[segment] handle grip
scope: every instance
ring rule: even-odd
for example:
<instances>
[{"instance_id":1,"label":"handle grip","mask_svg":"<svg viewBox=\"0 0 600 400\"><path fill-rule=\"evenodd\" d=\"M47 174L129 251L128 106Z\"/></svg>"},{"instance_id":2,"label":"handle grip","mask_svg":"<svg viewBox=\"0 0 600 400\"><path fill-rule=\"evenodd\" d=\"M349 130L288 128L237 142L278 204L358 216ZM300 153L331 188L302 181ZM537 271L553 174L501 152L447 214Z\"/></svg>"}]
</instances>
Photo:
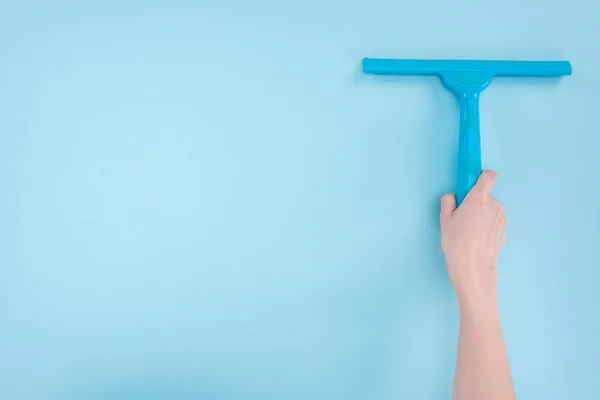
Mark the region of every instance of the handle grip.
<instances>
[{"instance_id":1,"label":"handle grip","mask_svg":"<svg viewBox=\"0 0 600 400\"><path fill-rule=\"evenodd\" d=\"M457 204L460 205L477 181L482 171L480 135L479 100L479 91L467 91L459 93L460 101L460 123L457 176L457 185L456 190Z\"/></svg>"}]
</instances>

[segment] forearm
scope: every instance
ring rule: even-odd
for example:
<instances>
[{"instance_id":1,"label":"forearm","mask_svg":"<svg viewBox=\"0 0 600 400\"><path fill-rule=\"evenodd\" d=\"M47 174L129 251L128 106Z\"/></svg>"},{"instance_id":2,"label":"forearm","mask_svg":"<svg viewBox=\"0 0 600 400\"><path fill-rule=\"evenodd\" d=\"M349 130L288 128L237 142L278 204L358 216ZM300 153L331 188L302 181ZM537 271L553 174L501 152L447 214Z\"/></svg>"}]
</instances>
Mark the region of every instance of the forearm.
<instances>
[{"instance_id":1,"label":"forearm","mask_svg":"<svg viewBox=\"0 0 600 400\"><path fill-rule=\"evenodd\" d=\"M490 300L488 304L472 307L462 305L461 309L457 363L456 367L453 399L458 400L514 400L515 396L508 358L501 327L498 309L495 300Z\"/></svg>"},{"instance_id":2,"label":"forearm","mask_svg":"<svg viewBox=\"0 0 600 400\"><path fill-rule=\"evenodd\" d=\"M497 263L500 252L506 241L506 229L508 221L504 213L504 206L490 194L497 180L497 174L492 171L483 171L472 189L458 208L454 193L443 196L440 213L442 246L447 263L449 275L455 289L461 312L458 352L453 396L454 400L514 400L515 396L504 339L502 333L497 303L497 290L498 274Z\"/></svg>"}]
</instances>

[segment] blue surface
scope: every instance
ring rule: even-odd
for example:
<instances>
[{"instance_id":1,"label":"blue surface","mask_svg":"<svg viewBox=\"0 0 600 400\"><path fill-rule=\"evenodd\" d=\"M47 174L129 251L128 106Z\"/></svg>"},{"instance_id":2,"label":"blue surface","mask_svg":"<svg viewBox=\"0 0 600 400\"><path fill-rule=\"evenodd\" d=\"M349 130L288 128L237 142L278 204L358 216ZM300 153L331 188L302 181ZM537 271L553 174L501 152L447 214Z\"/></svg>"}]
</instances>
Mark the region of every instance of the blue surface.
<instances>
[{"instance_id":1,"label":"blue surface","mask_svg":"<svg viewBox=\"0 0 600 400\"><path fill-rule=\"evenodd\" d=\"M510 222L507 246L500 261L501 312L517 390L522 399L595 399L600 391L599 255L600 227L600 136L596 125L600 79L598 6L586 1L439 2L229 1L217 2L81 2L3 1L0 16L0 399L448 399L450 394L456 349L458 311L439 248L438 199L455 185L458 101L435 77L375 77L362 74L361 57L379 57L509 59L570 59L577 73L567 79L499 78L481 95L484 167L494 167L501 177L494 194L505 203Z\"/></svg>"}]
</instances>

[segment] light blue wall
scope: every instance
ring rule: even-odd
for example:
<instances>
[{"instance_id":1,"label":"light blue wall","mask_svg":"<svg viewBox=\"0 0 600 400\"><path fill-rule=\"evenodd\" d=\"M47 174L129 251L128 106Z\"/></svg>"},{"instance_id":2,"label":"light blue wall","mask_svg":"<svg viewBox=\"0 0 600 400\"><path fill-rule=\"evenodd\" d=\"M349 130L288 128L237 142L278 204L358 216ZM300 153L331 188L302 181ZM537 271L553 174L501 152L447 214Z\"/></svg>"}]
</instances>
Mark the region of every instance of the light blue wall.
<instances>
[{"instance_id":1,"label":"light blue wall","mask_svg":"<svg viewBox=\"0 0 600 400\"><path fill-rule=\"evenodd\" d=\"M497 79L481 98L484 167L497 169L501 178L494 194L504 203L511 222L500 268L501 311L516 387L521 399L593 399L600 390L600 325L598 321L600 262L600 131L597 126L600 94L599 6L591 1L357 1L309 0L92 2L2 1L0 12L0 398L5 400L194 399L450 399L456 348L458 312L439 247L438 197L453 189L458 121L457 102L436 77L380 78L360 74L361 57L571 59L575 75L562 79Z\"/></svg>"}]
</instances>

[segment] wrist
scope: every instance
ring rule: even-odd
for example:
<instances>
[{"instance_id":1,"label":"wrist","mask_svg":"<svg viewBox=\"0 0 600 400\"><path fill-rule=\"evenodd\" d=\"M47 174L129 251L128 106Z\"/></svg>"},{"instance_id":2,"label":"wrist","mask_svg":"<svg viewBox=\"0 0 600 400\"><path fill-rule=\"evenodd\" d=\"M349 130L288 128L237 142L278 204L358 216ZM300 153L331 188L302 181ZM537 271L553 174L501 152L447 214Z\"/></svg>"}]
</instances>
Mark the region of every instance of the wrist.
<instances>
[{"instance_id":1,"label":"wrist","mask_svg":"<svg viewBox=\"0 0 600 400\"><path fill-rule=\"evenodd\" d=\"M484 296L457 296L461 318L475 319L477 320L482 319L486 319L490 317L494 317L499 315L499 310L497 296L495 293L489 293Z\"/></svg>"}]
</instances>

